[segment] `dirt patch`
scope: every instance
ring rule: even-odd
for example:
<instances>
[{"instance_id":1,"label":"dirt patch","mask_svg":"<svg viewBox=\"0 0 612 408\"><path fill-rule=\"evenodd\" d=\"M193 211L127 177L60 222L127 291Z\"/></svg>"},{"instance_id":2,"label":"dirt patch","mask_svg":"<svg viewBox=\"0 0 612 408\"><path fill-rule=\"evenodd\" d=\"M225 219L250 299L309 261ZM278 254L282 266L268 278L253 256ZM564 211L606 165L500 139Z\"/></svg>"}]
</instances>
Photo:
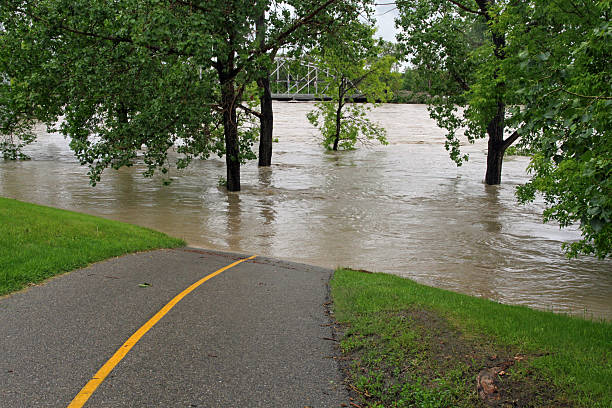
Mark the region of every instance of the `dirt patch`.
<instances>
[{"instance_id":1,"label":"dirt patch","mask_svg":"<svg viewBox=\"0 0 612 408\"><path fill-rule=\"evenodd\" d=\"M544 354L523 354L518 350L497 345L491 339L466 335L449 323L446 319L434 312L422 309L387 312L368 317L372 322L385 321L391 332L376 331L372 333L347 326L338 326L337 338L342 338L343 357L338 360L345 374L348 387L354 401L351 406L402 407L451 407L570 407L568 403L560 398L552 385L545 381L530 366L529 362Z\"/></svg>"}]
</instances>

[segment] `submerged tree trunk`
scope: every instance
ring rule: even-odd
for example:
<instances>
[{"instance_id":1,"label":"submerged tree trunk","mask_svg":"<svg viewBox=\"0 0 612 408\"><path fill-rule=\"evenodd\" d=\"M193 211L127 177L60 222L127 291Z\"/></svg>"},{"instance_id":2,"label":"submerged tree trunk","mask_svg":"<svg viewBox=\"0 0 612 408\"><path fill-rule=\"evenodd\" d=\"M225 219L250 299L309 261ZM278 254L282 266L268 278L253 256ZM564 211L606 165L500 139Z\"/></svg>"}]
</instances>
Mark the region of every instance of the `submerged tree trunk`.
<instances>
[{"instance_id":1,"label":"submerged tree trunk","mask_svg":"<svg viewBox=\"0 0 612 408\"><path fill-rule=\"evenodd\" d=\"M504 124L505 106L502 102L498 101L496 114L490 122L487 128L488 138L488 144L487 167L485 179L485 183L489 185L496 185L501 183L501 175L504 153L506 149L503 137L504 137Z\"/></svg>"},{"instance_id":2,"label":"submerged tree trunk","mask_svg":"<svg viewBox=\"0 0 612 408\"><path fill-rule=\"evenodd\" d=\"M344 104L344 78L341 82L338 92L338 105L336 113L336 124L334 140L333 145L333 150L336 151L338 150L341 128L342 111Z\"/></svg>"},{"instance_id":3,"label":"submerged tree trunk","mask_svg":"<svg viewBox=\"0 0 612 408\"><path fill-rule=\"evenodd\" d=\"M496 185L501 184L501 175L504 153L509 144L504 141L505 117L505 104L503 98L505 87L504 81L497 81L498 77L498 70L493 73L493 78L496 82L496 93L497 105L495 114L487 126L487 133L489 138L488 145L487 168L484 182L488 185ZM499 61L505 59L505 35L493 31L492 36L494 47L494 54ZM480 6L484 13L488 13L489 1L480 0ZM489 16L486 20L490 20Z\"/></svg>"},{"instance_id":4,"label":"submerged tree trunk","mask_svg":"<svg viewBox=\"0 0 612 408\"><path fill-rule=\"evenodd\" d=\"M505 126L505 103L498 101L496 114L487 127L488 143L487 168L485 178L485 183L489 185L496 185L501 184L501 175L504 155L507 149L520 137L518 129L504 140Z\"/></svg>"},{"instance_id":5,"label":"submerged tree trunk","mask_svg":"<svg viewBox=\"0 0 612 408\"><path fill-rule=\"evenodd\" d=\"M261 114L260 119L260 131L259 154L258 165L263 167L267 166L271 166L271 162L273 146L273 119L272 100L270 86L269 73L267 69L262 69L263 76L256 81L262 92L261 94L260 105ZM261 12L256 21L256 34L258 43L261 45L265 43L266 33L266 9L262 8Z\"/></svg>"},{"instance_id":6,"label":"submerged tree trunk","mask_svg":"<svg viewBox=\"0 0 612 408\"><path fill-rule=\"evenodd\" d=\"M219 75L221 87L224 135L226 151L226 178L228 191L240 191L240 157L238 131L236 105L236 91L234 81L227 73L234 64L230 64L230 69L224 70L222 67L219 71Z\"/></svg>"},{"instance_id":7,"label":"submerged tree trunk","mask_svg":"<svg viewBox=\"0 0 612 408\"><path fill-rule=\"evenodd\" d=\"M501 174L504 154L504 150L501 149L498 144L496 144L492 138L489 138L488 147L487 166L485 178L485 183L488 185L496 185L501 184Z\"/></svg>"},{"instance_id":8,"label":"submerged tree trunk","mask_svg":"<svg viewBox=\"0 0 612 408\"><path fill-rule=\"evenodd\" d=\"M271 166L271 162L273 146L273 113L272 100L270 88L270 81L268 76L257 81L263 92L262 93L260 104L261 111L260 122L259 158L258 163L259 166Z\"/></svg>"},{"instance_id":9,"label":"submerged tree trunk","mask_svg":"<svg viewBox=\"0 0 612 408\"><path fill-rule=\"evenodd\" d=\"M336 127L333 145L333 150L336 151L338 150L339 141L340 137L341 123L341 116L342 104L340 101L338 104L338 108L336 114Z\"/></svg>"}]
</instances>

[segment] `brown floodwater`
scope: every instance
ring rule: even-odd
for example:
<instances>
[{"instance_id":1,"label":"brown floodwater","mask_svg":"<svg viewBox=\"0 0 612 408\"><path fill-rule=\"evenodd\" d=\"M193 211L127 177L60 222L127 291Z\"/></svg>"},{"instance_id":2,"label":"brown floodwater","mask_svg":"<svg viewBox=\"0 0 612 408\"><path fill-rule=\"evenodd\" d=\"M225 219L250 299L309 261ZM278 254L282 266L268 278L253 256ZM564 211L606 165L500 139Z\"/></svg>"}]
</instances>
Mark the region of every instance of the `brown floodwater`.
<instances>
[{"instance_id":1,"label":"brown floodwater","mask_svg":"<svg viewBox=\"0 0 612 408\"><path fill-rule=\"evenodd\" d=\"M222 158L195 162L187 170L173 173L174 183L165 187L159 178L144 179L141 166L106 172L96 188L88 185L87 169L79 165L62 136L40 132L39 141L28 149L33 160L22 162L0 161L0 195L7 197L93 214L150 227L184 239L192 246L270 256L330 267L343 266L393 273L426 284L514 304L596 318L612 319L612 261L585 257L568 261L561 251L561 242L580 238L578 232L541 222L543 202L522 206L515 201L515 187L527 180L527 158L517 157L504 161L502 186L484 186L486 142L463 147L472 154L469 162L458 169L450 160L444 148L444 132L435 126L423 105L383 105L371 115L387 128L390 146L373 145L341 153L326 152L318 143L316 130L304 118L312 103L275 103L275 142L272 168L259 169L254 161L243 167L241 193L228 193L217 185L226 172Z\"/></svg>"}]
</instances>

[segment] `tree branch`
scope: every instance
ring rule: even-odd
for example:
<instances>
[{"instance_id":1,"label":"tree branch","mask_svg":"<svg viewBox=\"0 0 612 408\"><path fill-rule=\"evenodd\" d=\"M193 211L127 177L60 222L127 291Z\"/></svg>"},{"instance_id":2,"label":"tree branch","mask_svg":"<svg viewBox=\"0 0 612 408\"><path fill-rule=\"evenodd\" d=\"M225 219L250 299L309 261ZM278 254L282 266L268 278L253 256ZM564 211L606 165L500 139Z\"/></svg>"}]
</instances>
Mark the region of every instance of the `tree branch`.
<instances>
[{"instance_id":1,"label":"tree branch","mask_svg":"<svg viewBox=\"0 0 612 408\"><path fill-rule=\"evenodd\" d=\"M561 88L560 90L568 94L579 97L587 99L591 99L598 100L600 99L605 100L612 100L612 97L602 96L604 95L598 96L592 96L584 95L565 90L566 89Z\"/></svg>"},{"instance_id":2,"label":"tree branch","mask_svg":"<svg viewBox=\"0 0 612 408\"><path fill-rule=\"evenodd\" d=\"M514 131L514 133L502 142L502 150L504 151L514 143L520 136L518 132L519 131Z\"/></svg>"},{"instance_id":3,"label":"tree branch","mask_svg":"<svg viewBox=\"0 0 612 408\"><path fill-rule=\"evenodd\" d=\"M455 5L461 9L470 13L479 15L484 16L486 17L486 13L485 13L481 10L475 10L468 7L457 1L453 0L447 0L451 3Z\"/></svg>"},{"instance_id":4,"label":"tree branch","mask_svg":"<svg viewBox=\"0 0 612 408\"><path fill-rule=\"evenodd\" d=\"M330 5L339 0L328 0L307 15L296 20L288 29L281 33L274 39L267 43L263 43L260 47L252 56L253 58L265 52L274 48L278 48L282 45L284 40L295 31L302 26L306 24L311 20L318 14Z\"/></svg>"},{"instance_id":5,"label":"tree branch","mask_svg":"<svg viewBox=\"0 0 612 408\"><path fill-rule=\"evenodd\" d=\"M189 7L189 8L208 13L212 11L210 8L206 8L188 1L180 0L172 0L172 2L178 4Z\"/></svg>"},{"instance_id":6,"label":"tree branch","mask_svg":"<svg viewBox=\"0 0 612 408\"><path fill-rule=\"evenodd\" d=\"M250 114L259 118L260 119L262 119L264 116L259 112L253 110L241 104L239 104L235 105L239 108L240 108L249 114Z\"/></svg>"},{"instance_id":7,"label":"tree branch","mask_svg":"<svg viewBox=\"0 0 612 408\"><path fill-rule=\"evenodd\" d=\"M181 52L178 50L171 47L162 47L148 44L136 43L132 38L126 37L118 37L79 30L65 25L51 22L35 14L22 9L17 8L15 11L20 12L36 21L41 22L49 27L62 30L68 32L78 35L104 40L116 43L128 43L148 49L152 51L160 52L172 55L191 57L194 55ZM214 61L210 61L211 65L213 65Z\"/></svg>"},{"instance_id":8,"label":"tree branch","mask_svg":"<svg viewBox=\"0 0 612 408\"><path fill-rule=\"evenodd\" d=\"M451 69L449 71L455 80L464 91L469 91L470 89L470 87L465 80L458 75L455 71Z\"/></svg>"},{"instance_id":9,"label":"tree branch","mask_svg":"<svg viewBox=\"0 0 612 408\"><path fill-rule=\"evenodd\" d=\"M319 13L330 5L339 0L328 0L306 16L297 19L289 28L281 33L275 38L266 43L262 41L260 47L252 51L246 62L240 66L238 66L230 72L229 77L232 78L238 75L243 70L246 63L252 62L254 59L272 49L274 56L280 47L285 44L284 40L299 28L307 23L311 20Z\"/></svg>"}]
</instances>

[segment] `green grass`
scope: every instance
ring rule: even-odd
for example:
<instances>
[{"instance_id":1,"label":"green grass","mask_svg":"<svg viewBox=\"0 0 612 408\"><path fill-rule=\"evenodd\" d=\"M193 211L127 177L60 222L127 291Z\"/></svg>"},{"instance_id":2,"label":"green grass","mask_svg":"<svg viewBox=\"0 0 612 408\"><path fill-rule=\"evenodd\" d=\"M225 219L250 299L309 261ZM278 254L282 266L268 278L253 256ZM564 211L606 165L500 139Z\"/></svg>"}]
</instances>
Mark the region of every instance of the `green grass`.
<instances>
[{"instance_id":1,"label":"green grass","mask_svg":"<svg viewBox=\"0 0 612 408\"><path fill-rule=\"evenodd\" d=\"M407 279L385 274L374 274L338 269L331 283L335 317L345 329L340 345L348 360L348 379L367 407L469 407L482 405L476 393L476 377L481 368L497 364L504 360L513 362L506 375L498 379L506 390L508 400L517 400L516 406L547 406L612 407L612 323L596 322L515 306L511 306L421 285Z\"/></svg>"},{"instance_id":2,"label":"green grass","mask_svg":"<svg viewBox=\"0 0 612 408\"><path fill-rule=\"evenodd\" d=\"M78 213L26 203L0 197L0 295L6 294L58 274L76 269L97 261L131 252L167 247L176 247L184 245L183 241L149 229Z\"/></svg>"}]
</instances>

